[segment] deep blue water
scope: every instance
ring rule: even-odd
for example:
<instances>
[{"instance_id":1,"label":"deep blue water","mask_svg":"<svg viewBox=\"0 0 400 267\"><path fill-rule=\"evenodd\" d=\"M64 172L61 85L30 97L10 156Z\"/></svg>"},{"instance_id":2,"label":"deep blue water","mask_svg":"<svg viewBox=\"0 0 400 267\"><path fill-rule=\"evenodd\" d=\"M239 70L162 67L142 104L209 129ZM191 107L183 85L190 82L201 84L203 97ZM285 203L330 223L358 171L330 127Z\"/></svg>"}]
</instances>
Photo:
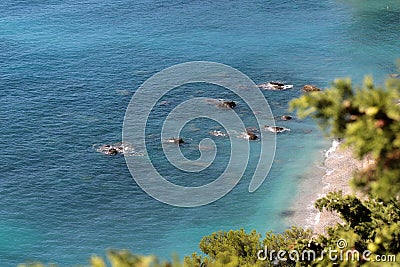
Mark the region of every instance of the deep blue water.
<instances>
[{"instance_id":1,"label":"deep blue water","mask_svg":"<svg viewBox=\"0 0 400 267\"><path fill-rule=\"evenodd\" d=\"M267 179L257 192L251 194L246 191L256 160L237 187L229 194L215 203L197 208L176 208L158 202L145 194L136 184L130 175L123 157L107 157L95 151L92 145L119 142L125 110L135 90L154 73L174 64L195 60L205 60L223 63L238 69L258 83L270 80L282 80L295 85L293 89L283 92L263 91L275 115L287 114L287 102L299 95L301 86L309 82L325 88L336 77L351 77L357 82L361 82L364 74L373 74L377 82L382 82L386 74L396 72L396 61L400 51L400 5L398 1L315 1L225 1L127 1L32 0L28 1L4 0L0 2L0 143L2 150L0 157L1 176L0 181L0 266L13 266L31 259L56 262L64 266L84 263L92 253L103 255L107 248L126 248L138 253L154 253L165 258L176 252L182 256L198 250L197 245L202 236L221 229L254 228L264 233L268 230L283 231L289 224L283 215L294 199L298 183L321 158L321 151L327 144L311 121L291 121L284 124L293 131L278 137L276 160ZM205 87L189 90L179 90L165 97L173 104L189 96L234 97L223 91ZM198 121L185 132L193 139L192 144L208 135L209 128L216 127L208 122ZM221 154L210 171L196 177L201 181L209 179L211 174L220 170L228 160L227 155ZM170 169L165 161L160 160L159 168L167 174ZM243 118L251 127L252 117L245 114ZM154 125L149 131L156 131L159 118L155 117ZM156 144L152 151L157 155L161 148ZM257 150L257 143L252 143L252 148Z\"/></svg>"}]
</instances>

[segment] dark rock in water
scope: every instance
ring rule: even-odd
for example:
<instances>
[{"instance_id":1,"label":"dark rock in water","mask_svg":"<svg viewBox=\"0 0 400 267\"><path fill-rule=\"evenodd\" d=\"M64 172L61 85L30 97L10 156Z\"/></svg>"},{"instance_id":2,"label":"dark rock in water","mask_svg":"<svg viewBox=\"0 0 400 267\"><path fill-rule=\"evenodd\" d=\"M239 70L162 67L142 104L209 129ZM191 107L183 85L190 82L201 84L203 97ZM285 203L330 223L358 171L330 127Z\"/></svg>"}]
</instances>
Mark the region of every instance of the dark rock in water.
<instances>
[{"instance_id":1,"label":"dark rock in water","mask_svg":"<svg viewBox=\"0 0 400 267\"><path fill-rule=\"evenodd\" d=\"M310 129L306 130L304 130L303 133L308 134L312 132L312 130Z\"/></svg>"},{"instance_id":2,"label":"dark rock in water","mask_svg":"<svg viewBox=\"0 0 400 267\"><path fill-rule=\"evenodd\" d=\"M261 84L258 85L259 88L267 90L284 90L288 89L293 88L293 85L285 85L284 83L280 82L270 81L272 82L268 82Z\"/></svg>"},{"instance_id":3,"label":"dark rock in water","mask_svg":"<svg viewBox=\"0 0 400 267\"><path fill-rule=\"evenodd\" d=\"M285 84L281 82L274 82L273 81L269 82L271 85L278 86L284 86Z\"/></svg>"},{"instance_id":4,"label":"dark rock in water","mask_svg":"<svg viewBox=\"0 0 400 267\"><path fill-rule=\"evenodd\" d=\"M294 118L292 116L288 115L285 115L281 116L281 119L285 121L291 120Z\"/></svg>"},{"instance_id":5,"label":"dark rock in water","mask_svg":"<svg viewBox=\"0 0 400 267\"><path fill-rule=\"evenodd\" d=\"M249 140L256 140L259 138L257 136L254 132L250 131L245 132L247 133L248 139Z\"/></svg>"},{"instance_id":6,"label":"dark rock in water","mask_svg":"<svg viewBox=\"0 0 400 267\"><path fill-rule=\"evenodd\" d=\"M276 131L274 132L281 132L285 130L285 128L277 126L272 126L272 129Z\"/></svg>"},{"instance_id":7,"label":"dark rock in water","mask_svg":"<svg viewBox=\"0 0 400 267\"><path fill-rule=\"evenodd\" d=\"M228 135L227 133L217 130L213 130L215 131L211 131L210 134L214 136L220 137L224 137Z\"/></svg>"},{"instance_id":8,"label":"dark rock in water","mask_svg":"<svg viewBox=\"0 0 400 267\"><path fill-rule=\"evenodd\" d=\"M308 92L321 91L321 89L313 85L311 85L307 84L306 86L305 84L302 90L304 92Z\"/></svg>"},{"instance_id":9,"label":"dark rock in water","mask_svg":"<svg viewBox=\"0 0 400 267\"><path fill-rule=\"evenodd\" d=\"M119 153L117 149L113 148L111 148L109 149L107 154L110 155L117 155Z\"/></svg>"},{"instance_id":10,"label":"dark rock in water","mask_svg":"<svg viewBox=\"0 0 400 267\"><path fill-rule=\"evenodd\" d=\"M294 210L284 210L286 211L282 211L280 214L280 216L285 218L286 217L290 217L294 216L295 212Z\"/></svg>"},{"instance_id":11,"label":"dark rock in water","mask_svg":"<svg viewBox=\"0 0 400 267\"><path fill-rule=\"evenodd\" d=\"M183 142L185 141L181 138L171 138L167 140L168 143L181 144L185 143Z\"/></svg>"},{"instance_id":12,"label":"dark rock in water","mask_svg":"<svg viewBox=\"0 0 400 267\"><path fill-rule=\"evenodd\" d=\"M265 129L271 132L277 133L281 133L286 131L290 131L291 130L283 127L277 126L265 126Z\"/></svg>"},{"instance_id":13,"label":"dark rock in water","mask_svg":"<svg viewBox=\"0 0 400 267\"><path fill-rule=\"evenodd\" d=\"M219 107L226 108L234 109L232 108L236 107L236 103L233 101L221 101L223 102L219 103Z\"/></svg>"},{"instance_id":14,"label":"dark rock in water","mask_svg":"<svg viewBox=\"0 0 400 267\"><path fill-rule=\"evenodd\" d=\"M105 155L130 154L134 153L134 149L133 146L128 144L119 142L120 143L112 144L106 144L101 146L96 149L97 151Z\"/></svg>"}]
</instances>

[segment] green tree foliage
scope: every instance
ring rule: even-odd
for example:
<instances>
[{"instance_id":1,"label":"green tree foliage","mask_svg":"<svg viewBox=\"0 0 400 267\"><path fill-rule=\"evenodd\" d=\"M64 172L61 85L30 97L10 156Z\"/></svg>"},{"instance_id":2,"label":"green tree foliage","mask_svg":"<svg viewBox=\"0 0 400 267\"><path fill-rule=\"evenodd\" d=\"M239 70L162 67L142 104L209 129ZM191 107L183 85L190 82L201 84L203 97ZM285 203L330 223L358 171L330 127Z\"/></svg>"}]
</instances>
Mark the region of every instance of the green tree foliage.
<instances>
[{"instance_id":1,"label":"green tree foliage","mask_svg":"<svg viewBox=\"0 0 400 267\"><path fill-rule=\"evenodd\" d=\"M199 245L201 251L207 256L203 257L194 254L190 257L185 257L185 265L197 267L202 266L212 267L215 266L229 266L233 267L238 266L260 266L257 262L257 253L261 248L261 240L260 242L261 235L254 230L249 233L245 232L243 228L239 230L221 231L213 233L211 235L203 237Z\"/></svg>"},{"instance_id":2,"label":"green tree foliage","mask_svg":"<svg viewBox=\"0 0 400 267\"><path fill-rule=\"evenodd\" d=\"M260 239L261 235L254 230L248 234L242 229L235 231L231 230L227 232L222 232L222 231L203 237L199 245L200 249L212 259L217 259L220 254L223 253L236 256L239 264L250 263L254 263L257 259L255 256L261 247Z\"/></svg>"},{"instance_id":3,"label":"green tree foliage","mask_svg":"<svg viewBox=\"0 0 400 267\"><path fill-rule=\"evenodd\" d=\"M360 198L354 195L344 195L340 192L331 192L325 197L316 201L315 205L320 211L324 209L338 213L344 222L328 229L328 236L319 236L318 241L321 246L335 248L337 240L344 239L348 242L345 249L354 249L360 252L368 250L372 253L368 259L332 261L328 258L312 264L318 266L355 266L400 266L400 210L399 206L400 180L400 81L396 79L388 79L384 88L374 86L371 78L367 77L362 87L354 87L349 79L345 80L336 80L331 88L322 92L310 93L292 101L290 105L292 109L297 109L299 116L304 117L309 116L315 119L328 137L344 138L344 145L352 149L355 156L360 159L372 158L372 164L354 174L352 183L357 190L364 192L364 196ZM372 261L381 255L387 255L396 256L397 262L378 262Z\"/></svg>"},{"instance_id":4,"label":"green tree foliage","mask_svg":"<svg viewBox=\"0 0 400 267\"><path fill-rule=\"evenodd\" d=\"M291 229L287 230L282 234L276 234L270 231L266 233L266 237L261 241L261 235L254 230L248 234L243 229L234 231L222 232L217 232L203 238L200 243L199 247L206 256L202 258L195 254L190 257L185 258L186 266L193 266L197 267L202 266L208 267L219 266L230 266L234 267L249 266L276 266L277 263L280 266L296 266L295 261L291 261L287 256L282 262L277 259L277 252L280 250L288 251L293 250L297 250L301 251L309 248L312 232L311 230L305 230L301 228L294 227ZM259 260L258 256L265 258L264 260ZM262 254L258 254L260 250L263 250Z\"/></svg>"},{"instance_id":5,"label":"green tree foliage","mask_svg":"<svg viewBox=\"0 0 400 267\"><path fill-rule=\"evenodd\" d=\"M373 254L369 257L372 259L379 255L397 255L396 258L400 259L400 207L397 201L389 201L385 202L370 198L362 200L353 195L344 195L341 191L328 193L326 197L316 201L315 205L321 212L324 208L330 211L336 211L340 216L344 223L328 228L328 236L320 236L318 240L322 247L326 248L331 247L336 248L338 240L343 239L348 243L345 249L354 249L361 253L369 249ZM364 266L372 266L370 262L364 261ZM352 266L348 262L344 261L343 266ZM326 260L323 264L329 264ZM361 256L359 261L363 262ZM319 266L326 266L321 263Z\"/></svg>"},{"instance_id":6,"label":"green tree foliage","mask_svg":"<svg viewBox=\"0 0 400 267\"><path fill-rule=\"evenodd\" d=\"M135 255L126 250L118 251L112 250L107 253L107 258L111 265L107 265L106 261L102 258L98 256L92 256L90 263L90 267L184 267L247 267L276 266L276 262L279 262L279 266L296 266L295 261L276 261L276 253L279 249L290 251L288 250L309 248L309 244L312 234L312 230L304 230L300 228L293 227L282 234L267 233L265 239L261 241L261 235L254 230L247 234L243 229L232 231L220 231L204 237L200 242L199 247L205 255L203 256L194 253L190 256L186 256L183 263L176 260L172 262L161 262L154 256L147 256ZM269 255L264 261L258 260L257 253L265 247L270 251L277 250L270 259ZM40 264L32 265L21 265L18 267L46 267Z\"/></svg>"},{"instance_id":7,"label":"green tree foliage","mask_svg":"<svg viewBox=\"0 0 400 267\"><path fill-rule=\"evenodd\" d=\"M314 118L328 136L345 139L344 145L351 147L354 151L356 157L361 159L370 154L376 163L354 176L353 184L359 189L383 199L388 200L394 197L398 197L400 192L400 107L399 103L400 97L400 81L396 79L388 79L385 88L375 87L371 78L367 77L362 87L353 87L350 80L337 80L333 83L332 88L321 92L312 92L292 101L290 105L292 109L297 109L299 116L304 117L309 116Z\"/></svg>"},{"instance_id":8,"label":"green tree foliage","mask_svg":"<svg viewBox=\"0 0 400 267\"><path fill-rule=\"evenodd\" d=\"M136 255L126 250L111 250L107 252L107 258L110 264L109 266L106 261L102 257L96 256L92 256L90 259L90 267L143 267L182 267L178 260L171 262L161 262L154 256L150 256ZM18 266L20 267L46 267L45 265L38 263L34 263L32 264L24 264ZM47 267L56 267L56 265L50 265Z\"/></svg>"},{"instance_id":9,"label":"green tree foliage","mask_svg":"<svg viewBox=\"0 0 400 267\"><path fill-rule=\"evenodd\" d=\"M312 250L318 254L321 250L312 239L313 233L311 229L304 229L297 227L292 227L292 229L284 231L284 234L276 234L271 231L267 232L265 239L263 240L264 250L268 249L267 262L267 266L274 266L278 265L282 267L291 266L296 266L296 262L301 262L302 265L306 266L312 262L313 258L306 255L302 258L301 252ZM279 250L285 251L285 255L281 255L284 260L279 260L277 255ZM298 255L293 255L292 258L287 255L291 251L296 251L301 253Z\"/></svg>"}]
</instances>

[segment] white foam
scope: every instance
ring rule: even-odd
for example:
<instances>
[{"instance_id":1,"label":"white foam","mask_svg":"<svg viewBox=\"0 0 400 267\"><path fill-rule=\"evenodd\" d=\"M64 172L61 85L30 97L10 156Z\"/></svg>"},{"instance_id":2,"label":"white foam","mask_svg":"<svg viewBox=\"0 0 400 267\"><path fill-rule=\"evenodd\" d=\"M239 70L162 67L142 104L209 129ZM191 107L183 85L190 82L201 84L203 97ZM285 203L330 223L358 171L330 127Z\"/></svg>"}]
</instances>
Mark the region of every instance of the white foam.
<instances>
[{"instance_id":1,"label":"white foam","mask_svg":"<svg viewBox=\"0 0 400 267\"><path fill-rule=\"evenodd\" d=\"M326 170L326 174L324 175L328 176L332 174L334 171L335 173L335 169L331 169L333 170Z\"/></svg>"},{"instance_id":2,"label":"white foam","mask_svg":"<svg viewBox=\"0 0 400 267\"><path fill-rule=\"evenodd\" d=\"M332 153L336 151L340 144L341 143L337 140L333 140L332 142L332 146L330 147L328 151L326 151L325 156L325 157L329 157Z\"/></svg>"}]
</instances>

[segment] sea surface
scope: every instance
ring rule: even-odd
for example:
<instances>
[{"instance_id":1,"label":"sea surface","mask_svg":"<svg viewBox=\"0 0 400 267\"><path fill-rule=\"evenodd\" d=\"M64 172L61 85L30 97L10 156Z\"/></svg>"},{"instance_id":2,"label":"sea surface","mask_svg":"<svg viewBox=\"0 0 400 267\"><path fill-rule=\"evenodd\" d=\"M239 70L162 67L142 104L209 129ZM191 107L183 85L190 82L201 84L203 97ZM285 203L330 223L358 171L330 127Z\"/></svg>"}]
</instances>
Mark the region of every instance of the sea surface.
<instances>
[{"instance_id":1,"label":"sea surface","mask_svg":"<svg viewBox=\"0 0 400 267\"><path fill-rule=\"evenodd\" d=\"M199 60L223 63L238 69L257 83L278 80L294 85L293 89L281 92L263 91L275 115L292 114L287 109L289 100L300 95L302 86L311 83L325 89L337 77L350 77L357 83L361 83L365 74L373 74L377 83L382 83L386 74L397 72L396 59L400 57L400 2L393 0L377 1L301 0L198 1L102 0L1 0L0 5L0 168L0 266L13 266L31 260L57 263L63 266L86 264L91 254L104 255L108 248L127 249L142 254L155 254L167 259L174 253L183 256L199 250L198 244L202 237L215 231L243 228L247 230L255 229L264 234L267 230L282 231L290 226L290 208L298 191L299 181L315 174L316 185L320 179L317 167L323 160L323 150L330 146L311 120L296 120L276 123L292 130L278 136L276 158L267 179L255 193L249 193L247 189L257 161L251 155L248 169L239 184L226 196L211 204L195 208L179 208L160 203L143 192L132 178L122 156L106 156L96 151L95 146L120 141L125 111L132 96L139 86L155 73L175 64ZM227 90L210 86L179 87L163 98L170 105L159 105L146 130L150 141L150 150L160 169L166 176L188 178L191 185L199 185L210 181L222 170L229 160L227 140L214 138L222 148L210 170L189 177L176 172L161 155L161 144L157 134L166 113L182 100L195 96L237 99ZM199 156L196 144L218 126L207 120L196 120L183 129L183 138L190 139L190 144L182 148L189 158ZM254 118L243 108L242 118L248 126L254 126ZM251 146L255 152L259 143L253 142Z\"/></svg>"}]
</instances>

